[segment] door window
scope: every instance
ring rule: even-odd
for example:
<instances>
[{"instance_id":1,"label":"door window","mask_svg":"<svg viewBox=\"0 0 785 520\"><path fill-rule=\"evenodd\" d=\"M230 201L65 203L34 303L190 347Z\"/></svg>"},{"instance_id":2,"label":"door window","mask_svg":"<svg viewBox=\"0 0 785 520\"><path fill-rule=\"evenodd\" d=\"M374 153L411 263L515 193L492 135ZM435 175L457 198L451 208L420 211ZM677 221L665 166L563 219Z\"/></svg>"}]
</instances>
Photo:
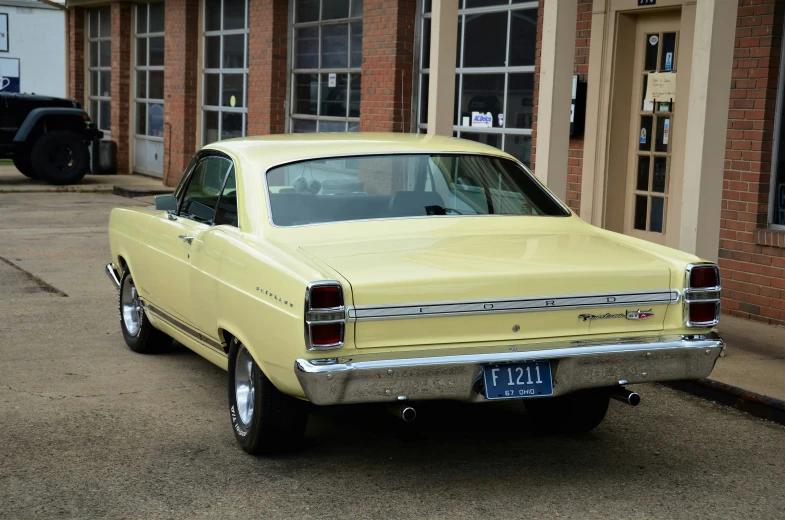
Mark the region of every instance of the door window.
<instances>
[{"instance_id":1,"label":"door window","mask_svg":"<svg viewBox=\"0 0 785 520\"><path fill-rule=\"evenodd\" d=\"M189 180L181 201L179 215L206 223L212 223L227 174L232 165L231 161L225 158L213 156L203 158L197 165Z\"/></svg>"},{"instance_id":2,"label":"door window","mask_svg":"<svg viewBox=\"0 0 785 520\"><path fill-rule=\"evenodd\" d=\"M217 225L228 225L238 227L237 192L234 165L230 169L221 192L215 215L214 223Z\"/></svg>"}]
</instances>

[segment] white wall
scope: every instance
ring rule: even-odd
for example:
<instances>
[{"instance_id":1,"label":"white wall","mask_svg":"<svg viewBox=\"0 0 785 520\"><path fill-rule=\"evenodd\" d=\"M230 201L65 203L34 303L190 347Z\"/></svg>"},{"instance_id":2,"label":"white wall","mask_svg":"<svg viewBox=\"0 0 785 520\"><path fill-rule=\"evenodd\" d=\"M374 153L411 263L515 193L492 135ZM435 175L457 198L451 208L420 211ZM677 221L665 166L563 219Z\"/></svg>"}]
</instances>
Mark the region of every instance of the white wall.
<instances>
[{"instance_id":1,"label":"white wall","mask_svg":"<svg viewBox=\"0 0 785 520\"><path fill-rule=\"evenodd\" d=\"M30 7L21 7L20 4L28 4L28 2L16 1L7 3L0 0L0 13L8 13L8 22L9 52L0 52L0 58L20 58L20 92L32 93L62 97L66 95L65 30L65 15L62 10L51 8L40 8L46 5L36 2L29 2Z\"/></svg>"}]
</instances>

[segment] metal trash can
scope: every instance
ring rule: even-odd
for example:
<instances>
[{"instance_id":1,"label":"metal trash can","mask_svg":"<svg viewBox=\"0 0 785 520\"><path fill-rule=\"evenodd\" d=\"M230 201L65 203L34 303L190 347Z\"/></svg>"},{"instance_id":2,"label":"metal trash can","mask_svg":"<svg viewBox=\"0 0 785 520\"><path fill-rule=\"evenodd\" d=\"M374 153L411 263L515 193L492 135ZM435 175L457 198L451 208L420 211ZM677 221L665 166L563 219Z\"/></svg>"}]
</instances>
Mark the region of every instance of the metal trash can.
<instances>
[{"instance_id":1,"label":"metal trash can","mask_svg":"<svg viewBox=\"0 0 785 520\"><path fill-rule=\"evenodd\" d=\"M115 141L95 139L91 145L92 174L116 174L116 146Z\"/></svg>"}]
</instances>

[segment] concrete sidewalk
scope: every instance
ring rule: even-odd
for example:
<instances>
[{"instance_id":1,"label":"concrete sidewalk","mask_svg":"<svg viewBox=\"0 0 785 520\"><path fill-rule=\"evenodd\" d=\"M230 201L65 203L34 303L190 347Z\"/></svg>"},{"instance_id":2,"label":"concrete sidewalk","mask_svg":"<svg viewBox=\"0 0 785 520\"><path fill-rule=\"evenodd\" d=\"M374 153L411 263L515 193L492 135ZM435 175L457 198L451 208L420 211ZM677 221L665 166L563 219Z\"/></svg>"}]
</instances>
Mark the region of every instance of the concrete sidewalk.
<instances>
[{"instance_id":1,"label":"concrete sidewalk","mask_svg":"<svg viewBox=\"0 0 785 520\"><path fill-rule=\"evenodd\" d=\"M109 193L125 190L121 195L132 196L173 191L173 188L163 186L162 180L142 175L86 175L82 181L74 185L58 186L31 179L19 173L13 165L0 164L0 193L26 193L67 192L90 193L102 192Z\"/></svg>"}]
</instances>

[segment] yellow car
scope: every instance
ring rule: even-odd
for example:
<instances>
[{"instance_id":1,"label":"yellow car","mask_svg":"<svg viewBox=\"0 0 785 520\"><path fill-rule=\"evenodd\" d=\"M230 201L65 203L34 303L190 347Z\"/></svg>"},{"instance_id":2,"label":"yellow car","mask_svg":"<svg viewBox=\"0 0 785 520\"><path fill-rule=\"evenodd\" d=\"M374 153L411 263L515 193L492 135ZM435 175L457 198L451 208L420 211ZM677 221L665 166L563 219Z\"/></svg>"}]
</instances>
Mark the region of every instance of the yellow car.
<instances>
[{"instance_id":1,"label":"yellow car","mask_svg":"<svg viewBox=\"0 0 785 520\"><path fill-rule=\"evenodd\" d=\"M154 352L174 339L228 371L229 412L234 433L242 448L253 454L270 453L296 445L306 426L308 404L386 403L405 420L414 419L418 400L454 400L470 402L522 399L534 425L547 431L588 432L603 420L611 396L635 405L639 397L623 385L709 376L723 344L713 329L720 315L720 278L717 266L686 253L593 227L576 216L513 157L492 147L454 138L400 134L298 134L229 140L207 146L194 156L173 196L157 196L154 209L114 208L110 220L111 263L105 269L119 290L120 325L128 347L137 352Z\"/></svg>"}]
</instances>

